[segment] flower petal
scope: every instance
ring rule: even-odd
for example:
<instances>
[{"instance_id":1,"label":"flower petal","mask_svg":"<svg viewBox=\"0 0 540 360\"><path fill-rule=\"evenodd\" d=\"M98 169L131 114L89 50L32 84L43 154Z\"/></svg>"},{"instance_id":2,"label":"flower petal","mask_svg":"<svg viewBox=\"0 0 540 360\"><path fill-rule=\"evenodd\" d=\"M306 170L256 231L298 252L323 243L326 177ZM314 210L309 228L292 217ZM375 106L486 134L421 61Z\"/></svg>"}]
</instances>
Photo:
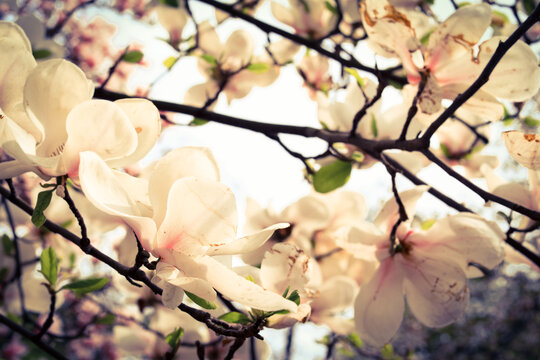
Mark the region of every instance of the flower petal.
<instances>
[{"instance_id":1,"label":"flower petal","mask_svg":"<svg viewBox=\"0 0 540 360\"><path fill-rule=\"evenodd\" d=\"M528 134L518 131L505 131L502 135L506 147L512 158L522 165L533 170L540 170L540 134Z\"/></svg>"},{"instance_id":2,"label":"flower petal","mask_svg":"<svg viewBox=\"0 0 540 360\"><path fill-rule=\"evenodd\" d=\"M0 39L11 39L15 41L21 45L27 52L31 53L32 49L30 41L26 35L23 29L17 24L13 22L9 21L1 20L0 23ZM3 53L3 55L7 55L7 53Z\"/></svg>"},{"instance_id":3,"label":"flower petal","mask_svg":"<svg viewBox=\"0 0 540 360\"><path fill-rule=\"evenodd\" d=\"M388 343L397 331L401 323L404 310L403 287L402 289L403 274L398 263L394 262L393 258L388 258L380 264L380 266L371 280L361 288L355 303L355 320L356 328L361 338L367 343L371 345L380 347Z\"/></svg>"},{"instance_id":4,"label":"flower petal","mask_svg":"<svg viewBox=\"0 0 540 360\"><path fill-rule=\"evenodd\" d=\"M159 251L169 249L189 255L203 255L209 247L225 244L236 238L237 224L237 214L235 198L231 191L224 185L216 181L198 178L188 177L176 181L171 187L168 198L166 215L157 233L157 246Z\"/></svg>"},{"instance_id":5,"label":"flower petal","mask_svg":"<svg viewBox=\"0 0 540 360\"><path fill-rule=\"evenodd\" d=\"M200 147L183 147L171 151L164 156L156 163L149 180L149 195L151 203L154 209L154 219L158 227L162 222L166 212L167 206L167 201L171 187L175 181L181 178L192 176L198 178L219 181L220 176L218 167L215 159L212 153L209 149Z\"/></svg>"},{"instance_id":6,"label":"flower petal","mask_svg":"<svg viewBox=\"0 0 540 360\"><path fill-rule=\"evenodd\" d=\"M399 218L399 207L394 197L386 202L374 221L375 225L384 232L389 234L391 229ZM429 188L429 186L424 185L422 186L417 186L409 190L403 191L399 195L410 221L412 219L415 213L416 203L420 198Z\"/></svg>"}]
</instances>

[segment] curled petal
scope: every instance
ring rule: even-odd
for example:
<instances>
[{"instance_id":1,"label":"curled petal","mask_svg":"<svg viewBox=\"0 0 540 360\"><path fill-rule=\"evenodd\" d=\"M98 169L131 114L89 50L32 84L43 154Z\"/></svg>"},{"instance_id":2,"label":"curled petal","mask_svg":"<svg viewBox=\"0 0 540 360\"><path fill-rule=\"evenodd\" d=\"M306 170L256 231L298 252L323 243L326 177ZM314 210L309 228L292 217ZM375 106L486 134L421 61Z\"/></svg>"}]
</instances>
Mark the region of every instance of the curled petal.
<instances>
[{"instance_id":1,"label":"curled petal","mask_svg":"<svg viewBox=\"0 0 540 360\"><path fill-rule=\"evenodd\" d=\"M154 219L158 225L162 222L166 212L167 206L167 201L171 187L175 181L181 178L193 176L192 177L217 181L220 179L219 170L215 159L212 153L208 148L196 147L183 147L171 151L164 156L156 163L149 180L149 194L151 203L154 209Z\"/></svg>"},{"instance_id":2,"label":"curled petal","mask_svg":"<svg viewBox=\"0 0 540 360\"><path fill-rule=\"evenodd\" d=\"M157 238L157 245L159 249L169 249L189 255L200 255L205 253L209 247L223 245L236 238L237 222L237 214L235 198L231 191L224 185L218 182L199 178L189 177L178 180L172 185L168 198L166 215L158 231Z\"/></svg>"},{"instance_id":3,"label":"curled petal","mask_svg":"<svg viewBox=\"0 0 540 360\"><path fill-rule=\"evenodd\" d=\"M456 321L463 313L469 301L469 291L466 284L466 276L460 266L455 263L438 258L434 259L420 255L415 257L413 252L410 258L402 262L403 268L405 274L404 287L408 305L417 319L428 327L441 327Z\"/></svg>"},{"instance_id":4,"label":"curled petal","mask_svg":"<svg viewBox=\"0 0 540 360\"><path fill-rule=\"evenodd\" d=\"M206 254L209 255L232 255L241 254L253 251L257 249L265 243L272 235L276 230L288 228L290 225L287 223L280 223L268 227L256 233L237 239L225 244L209 248Z\"/></svg>"},{"instance_id":5,"label":"curled petal","mask_svg":"<svg viewBox=\"0 0 540 360\"><path fill-rule=\"evenodd\" d=\"M538 151L540 148L540 134L526 134L519 131L505 131L502 135L506 147L512 158L522 165L533 170L540 170L540 152Z\"/></svg>"},{"instance_id":6,"label":"curled petal","mask_svg":"<svg viewBox=\"0 0 540 360\"><path fill-rule=\"evenodd\" d=\"M362 287L355 301L355 320L356 328L361 338L367 343L371 345L380 347L389 342L398 329L401 323L404 310L403 285L403 274L399 263L395 263L393 258L388 258L380 264L380 266L371 280Z\"/></svg>"}]
</instances>

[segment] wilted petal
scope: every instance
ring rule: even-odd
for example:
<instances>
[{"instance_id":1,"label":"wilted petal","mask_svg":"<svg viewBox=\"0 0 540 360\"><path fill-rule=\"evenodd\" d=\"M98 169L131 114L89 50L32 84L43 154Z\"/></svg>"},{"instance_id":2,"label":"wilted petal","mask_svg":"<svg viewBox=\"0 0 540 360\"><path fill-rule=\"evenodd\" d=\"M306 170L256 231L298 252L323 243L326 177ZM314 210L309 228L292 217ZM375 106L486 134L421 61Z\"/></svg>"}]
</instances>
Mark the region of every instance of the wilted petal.
<instances>
[{"instance_id":1,"label":"wilted petal","mask_svg":"<svg viewBox=\"0 0 540 360\"><path fill-rule=\"evenodd\" d=\"M538 151L540 148L540 134L528 134L518 131L505 131L502 135L506 147L512 158L522 165L533 170L540 170L540 152Z\"/></svg>"},{"instance_id":2,"label":"wilted petal","mask_svg":"<svg viewBox=\"0 0 540 360\"><path fill-rule=\"evenodd\" d=\"M206 254L209 255L234 255L241 254L256 250L268 240L276 230L288 228L290 225L287 223L280 223L268 227L256 233L237 239L225 244L209 248Z\"/></svg>"},{"instance_id":3,"label":"wilted petal","mask_svg":"<svg viewBox=\"0 0 540 360\"><path fill-rule=\"evenodd\" d=\"M523 101L529 99L537 93L540 87L540 70L537 57L530 47L522 41L517 41L506 53L490 75L489 80L482 88L484 90L499 98L514 101ZM481 44L478 57L480 67L483 68L492 57L499 43L506 39L503 37L493 37L493 38Z\"/></svg>"},{"instance_id":4,"label":"wilted petal","mask_svg":"<svg viewBox=\"0 0 540 360\"><path fill-rule=\"evenodd\" d=\"M92 152L82 152L80 155L79 178L82 190L90 202L100 210L111 215L120 217L134 230L145 249L152 251L154 247L153 242L156 231L156 226L152 219L142 216L140 209L135 199L135 196L127 191L124 183L119 181L119 178L115 175L116 171L110 169L102 159L96 154ZM140 179L132 178L132 182Z\"/></svg>"},{"instance_id":5,"label":"wilted petal","mask_svg":"<svg viewBox=\"0 0 540 360\"><path fill-rule=\"evenodd\" d=\"M76 105L91 98L93 93L93 85L87 80L85 75L79 67L65 60L55 59L39 63L28 77L24 89L25 107L28 115L32 121L42 127L44 134L44 139L36 150L37 155L44 156L59 155L67 139L66 120L69 113Z\"/></svg>"},{"instance_id":6,"label":"wilted petal","mask_svg":"<svg viewBox=\"0 0 540 360\"><path fill-rule=\"evenodd\" d=\"M380 266L373 277L367 284L363 285L355 302L355 320L356 328L361 338L367 343L371 345L380 347L388 343L397 331L401 323L404 310L403 287L403 275L402 270L398 263L395 263L393 258L388 258L380 264Z\"/></svg>"},{"instance_id":7,"label":"wilted petal","mask_svg":"<svg viewBox=\"0 0 540 360\"><path fill-rule=\"evenodd\" d=\"M235 198L231 191L224 185L215 181L198 178L191 177L178 180L171 187L168 198L166 215L158 231L157 238L157 245L159 249L169 249L189 255L203 255L209 247L225 244L236 238L237 222L237 214Z\"/></svg>"},{"instance_id":8,"label":"wilted petal","mask_svg":"<svg viewBox=\"0 0 540 360\"><path fill-rule=\"evenodd\" d=\"M182 147L171 151L157 161L149 179L149 194L151 203L154 209L154 219L158 225L162 222L166 212L167 206L167 201L171 187L175 181L181 178L192 176L198 178L219 181L220 178L219 171L216 161L212 153L208 148L196 147Z\"/></svg>"},{"instance_id":9,"label":"wilted petal","mask_svg":"<svg viewBox=\"0 0 540 360\"><path fill-rule=\"evenodd\" d=\"M116 165L126 156L134 151L137 145L137 135L126 114L121 107L112 102L104 100L89 100L75 106L68 116L66 123L68 138L63 151L63 159L68 175L76 177L78 169L79 153L83 151L93 151L108 163L113 162L109 166Z\"/></svg>"},{"instance_id":10,"label":"wilted petal","mask_svg":"<svg viewBox=\"0 0 540 360\"><path fill-rule=\"evenodd\" d=\"M258 285L238 275L232 270L211 257L207 256L193 257L187 256L178 252L170 251L163 252L164 260L172 264L182 270L188 276L199 278L207 281L218 291L230 299L250 307L266 311L275 311L285 309L296 313L297 307L295 303L284 298L280 295L264 289Z\"/></svg>"},{"instance_id":11,"label":"wilted petal","mask_svg":"<svg viewBox=\"0 0 540 360\"><path fill-rule=\"evenodd\" d=\"M402 260L402 267L405 274L404 287L408 305L417 319L428 327L441 327L456 321L463 313L468 304L469 296L469 291L466 284L466 277L461 267L456 263L439 258L435 259L426 256L428 252L422 255L413 253L407 258Z\"/></svg>"}]
</instances>

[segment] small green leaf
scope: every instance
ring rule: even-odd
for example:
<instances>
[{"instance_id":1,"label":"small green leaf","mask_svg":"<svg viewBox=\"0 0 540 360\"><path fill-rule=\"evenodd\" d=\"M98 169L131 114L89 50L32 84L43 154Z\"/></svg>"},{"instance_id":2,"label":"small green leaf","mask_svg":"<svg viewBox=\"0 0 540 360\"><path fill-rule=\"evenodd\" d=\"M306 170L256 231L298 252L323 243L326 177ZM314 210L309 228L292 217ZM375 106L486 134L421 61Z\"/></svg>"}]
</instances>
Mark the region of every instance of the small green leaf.
<instances>
[{"instance_id":1,"label":"small green leaf","mask_svg":"<svg viewBox=\"0 0 540 360\"><path fill-rule=\"evenodd\" d=\"M507 15L502 12L495 10L492 9L493 17L498 17L502 19L505 24L510 23L510 20Z\"/></svg>"},{"instance_id":2,"label":"small green leaf","mask_svg":"<svg viewBox=\"0 0 540 360\"><path fill-rule=\"evenodd\" d=\"M394 359L394 355L395 357L393 346L390 344L386 344L381 350L381 355L383 359L387 360Z\"/></svg>"},{"instance_id":3,"label":"small green leaf","mask_svg":"<svg viewBox=\"0 0 540 360\"><path fill-rule=\"evenodd\" d=\"M355 78L358 84L361 88L364 87L365 83L364 79L360 76L357 70L352 68L345 68L345 71L351 75Z\"/></svg>"},{"instance_id":4,"label":"small green leaf","mask_svg":"<svg viewBox=\"0 0 540 360\"><path fill-rule=\"evenodd\" d=\"M76 257L76 255L73 251L71 254L70 252L69 259L69 269L73 269L75 265Z\"/></svg>"},{"instance_id":5,"label":"small green leaf","mask_svg":"<svg viewBox=\"0 0 540 360\"><path fill-rule=\"evenodd\" d=\"M94 323L97 324L106 325L110 325L114 324L115 320L115 315L111 313L109 313L104 316L97 319Z\"/></svg>"},{"instance_id":6,"label":"small green leaf","mask_svg":"<svg viewBox=\"0 0 540 360\"><path fill-rule=\"evenodd\" d=\"M217 61L215 57L209 54L205 54L201 55L201 58L210 64L215 66L216 64L217 66Z\"/></svg>"},{"instance_id":7,"label":"small green leaf","mask_svg":"<svg viewBox=\"0 0 540 360\"><path fill-rule=\"evenodd\" d=\"M46 219L43 213L47 208L51 202L52 196L54 189L50 189L52 190L43 191L38 194L37 202L34 210L32 216L31 220L34 225L39 228L45 223Z\"/></svg>"},{"instance_id":8,"label":"small green leaf","mask_svg":"<svg viewBox=\"0 0 540 360\"><path fill-rule=\"evenodd\" d=\"M74 281L69 284L63 286L59 291L66 289L72 290L77 296L81 296L88 293L95 291L101 290L110 280L107 278L87 278L89 279L78 280Z\"/></svg>"},{"instance_id":9,"label":"small green leaf","mask_svg":"<svg viewBox=\"0 0 540 360\"><path fill-rule=\"evenodd\" d=\"M216 304L206 300L194 294L184 290L185 294L195 303L201 307L210 310L217 309L217 305Z\"/></svg>"},{"instance_id":10,"label":"small green leaf","mask_svg":"<svg viewBox=\"0 0 540 360\"><path fill-rule=\"evenodd\" d=\"M270 69L270 65L269 65L265 63L253 63L249 65L248 65L246 69L250 71L255 73L260 74L267 72Z\"/></svg>"},{"instance_id":11,"label":"small green leaf","mask_svg":"<svg viewBox=\"0 0 540 360\"><path fill-rule=\"evenodd\" d=\"M199 118L195 118L187 125L190 126L200 126L204 125L208 123L208 120L206 120Z\"/></svg>"},{"instance_id":12,"label":"small green leaf","mask_svg":"<svg viewBox=\"0 0 540 360\"><path fill-rule=\"evenodd\" d=\"M243 324L247 324L251 323L251 320L245 315L241 313L232 311L219 316L219 319L231 323Z\"/></svg>"},{"instance_id":13,"label":"small green leaf","mask_svg":"<svg viewBox=\"0 0 540 360\"><path fill-rule=\"evenodd\" d=\"M427 45L429 40L430 35L432 34L433 30L428 32L420 39L420 41L423 45Z\"/></svg>"},{"instance_id":14,"label":"small green leaf","mask_svg":"<svg viewBox=\"0 0 540 360\"><path fill-rule=\"evenodd\" d=\"M287 287L282 295L282 297L287 298L288 294L290 290L290 285L288 286Z\"/></svg>"},{"instance_id":15,"label":"small green leaf","mask_svg":"<svg viewBox=\"0 0 540 360\"><path fill-rule=\"evenodd\" d=\"M319 121L324 130L330 130L330 129L327 124L323 121Z\"/></svg>"},{"instance_id":16,"label":"small green leaf","mask_svg":"<svg viewBox=\"0 0 540 360\"><path fill-rule=\"evenodd\" d=\"M433 5L435 0L425 0L427 4Z\"/></svg>"},{"instance_id":17,"label":"small green leaf","mask_svg":"<svg viewBox=\"0 0 540 360\"><path fill-rule=\"evenodd\" d=\"M56 284L58 273L59 261L55 252L51 246L42 251L40 258L41 268L41 272L50 284L50 285L54 286Z\"/></svg>"},{"instance_id":18,"label":"small green leaf","mask_svg":"<svg viewBox=\"0 0 540 360\"><path fill-rule=\"evenodd\" d=\"M173 7L178 7L178 0L159 0L161 4L167 5Z\"/></svg>"},{"instance_id":19,"label":"small green leaf","mask_svg":"<svg viewBox=\"0 0 540 360\"><path fill-rule=\"evenodd\" d=\"M403 87L403 83L401 83L397 81L390 79L389 78L388 82L390 85L399 90L401 90Z\"/></svg>"},{"instance_id":20,"label":"small green leaf","mask_svg":"<svg viewBox=\"0 0 540 360\"><path fill-rule=\"evenodd\" d=\"M122 59L124 61L130 63L137 63L142 60L143 56L143 53L137 50L133 50L135 51L130 51L125 54Z\"/></svg>"},{"instance_id":21,"label":"small green leaf","mask_svg":"<svg viewBox=\"0 0 540 360\"><path fill-rule=\"evenodd\" d=\"M527 15L529 15L534 11L536 6L535 1L536 0L522 0L522 2L525 12L526 10Z\"/></svg>"},{"instance_id":22,"label":"small green leaf","mask_svg":"<svg viewBox=\"0 0 540 360\"><path fill-rule=\"evenodd\" d=\"M178 348L180 344L180 342L184 332L183 328L179 327L180 328L177 328L166 336L165 340L173 350L174 354Z\"/></svg>"},{"instance_id":23,"label":"small green leaf","mask_svg":"<svg viewBox=\"0 0 540 360\"><path fill-rule=\"evenodd\" d=\"M169 57L163 61L163 65L169 70L175 65L179 58L172 56Z\"/></svg>"},{"instance_id":24,"label":"small green leaf","mask_svg":"<svg viewBox=\"0 0 540 360\"><path fill-rule=\"evenodd\" d=\"M3 251L6 256L12 256L14 253L14 244L13 242L8 235L4 234L2 237L2 245Z\"/></svg>"},{"instance_id":25,"label":"small green leaf","mask_svg":"<svg viewBox=\"0 0 540 360\"><path fill-rule=\"evenodd\" d=\"M536 127L540 126L540 120L538 120L530 116L528 116L524 118L523 121L524 124L530 127Z\"/></svg>"},{"instance_id":26,"label":"small green leaf","mask_svg":"<svg viewBox=\"0 0 540 360\"><path fill-rule=\"evenodd\" d=\"M336 160L336 161L320 168L313 176L313 185L316 191L322 193L327 193L336 189L346 184L350 177L352 169L352 163L340 160Z\"/></svg>"},{"instance_id":27,"label":"small green leaf","mask_svg":"<svg viewBox=\"0 0 540 360\"><path fill-rule=\"evenodd\" d=\"M425 221L421 224L421 229L423 230L427 230L431 228L436 222L436 220L434 219L430 219Z\"/></svg>"},{"instance_id":28,"label":"small green leaf","mask_svg":"<svg viewBox=\"0 0 540 360\"><path fill-rule=\"evenodd\" d=\"M372 115L371 120L371 129L372 133L375 138L378 136L378 129L376 119L374 115Z\"/></svg>"},{"instance_id":29,"label":"small green leaf","mask_svg":"<svg viewBox=\"0 0 540 360\"><path fill-rule=\"evenodd\" d=\"M23 323L21 318L17 315L13 313L9 312L8 312L6 316L8 319L20 325Z\"/></svg>"},{"instance_id":30,"label":"small green leaf","mask_svg":"<svg viewBox=\"0 0 540 360\"><path fill-rule=\"evenodd\" d=\"M356 332L354 332L350 334L349 333L348 338L352 344L358 348L362 348L363 346L363 342L359 336Z\"/></svg>"},{"instance_id":31,"label":"small green leaf","mask_svg":"<svg viewBox=\"0 0 540 360\"><path fill-rule=\"evenodd\" d=\"M441 143L440 145L440 149L444 156L448 158L450 158L452 154L451 153L449 149L445 144Z\"/></svg>"},{"instance_id":32,"label":"small green leaf","mask_svg":"<svg viewBox=\"0 0 540 360\"><path fill-rule=\"evenodd\" d=\"M291 292L287 299L294 302L296 305L300 305L300 298L299 294L297 290L295 290Z\"/></svg>"},{"instance_id":33,"label":"small green leaf","mask_svg":"<svg viewBox=\"0 0 540 360\"><path fill-rule=\"evenodd\" d=\"M327 9L331 12L336 15L338 15L338 11L336 7L328 1L325 1L325 5Z\"/></svg>"},{"instance_id":34,"label":"small green leaf","mask_svg":"<svg viewBox=\"0 0 540 360\"><path fill-rule=\"evenodd\" d=\"M355 162L362 163L365 159L365 154L359 151L354 151L351 157Z\"/></svg>"},{"instance_id":35,"label":"small green leaf","mask_svg":"<svg viewBox=\"0 0 540 360\"><path fill-rule=\"evenodd\" d=\"M0 282L4 282L6 280L9 273L9 269L5 267L1 267L3 268L0 268Z\"/></svg>"},{"instance_id":36,"label":"small green leaf","mask_svg":"<svg viewBox=\"0 0 540 360\"><path fill-rule=\"evenodd\" d=\"M471 4L470 2L466 1L465 2L459 3L458 6L460 8Z\"/></svg>"},{"instance_id":37,"label":"small green leaf","mask_svg":"<svg viewBox=\"0 0 540 360\"><path fill-rule=\"evenodd\" d=\"M247 280L251 282L255 283L255 279L250 275L248 274L246 277Z\"/></svg>"},{"instance_id":38,"label":"small green leaf","mask_svg":"<svg viewBox=\"0 0 540 360\"><path fill-rule=\"evenodd\" d=\"M299 0L302 5L303 5L305 13L310 13L310 9L309 5L306 0Z\"/></svg>"},{"instance_id":39,"label":"small green leaf","mask_svg":"<svg viewBox=\"0 0 540 360\"><path fill-rule=\"evenodd\" d=\"M35 49L37 50L33 50L32 54L36 60L44 59L49 57L53 54L52 53L50 50L46 49Z\"/></svg>"}]
</instances>

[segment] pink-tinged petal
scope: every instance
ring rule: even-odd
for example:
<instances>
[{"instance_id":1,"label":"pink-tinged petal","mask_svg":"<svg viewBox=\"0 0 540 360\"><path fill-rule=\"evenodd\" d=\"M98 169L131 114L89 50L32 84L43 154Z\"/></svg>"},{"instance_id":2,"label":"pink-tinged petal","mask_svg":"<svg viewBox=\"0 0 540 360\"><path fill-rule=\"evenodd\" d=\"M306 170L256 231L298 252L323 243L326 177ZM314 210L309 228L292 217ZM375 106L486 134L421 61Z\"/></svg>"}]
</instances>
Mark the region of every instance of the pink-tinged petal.
<instances>
[{"instance_id":1,"label":"pink-tinged petal","mask_svg":"<svg viewBox=\"0 0 540 360\"><path fill-rule=\"evenodd\" d=\"M301 296L309 292L309 288L314 284L321 282L319 270L314 260L297 247L288 243L278 243L273 246L271 250L266 253L261 264L260 272L262 285L265 289L268 289L278 294L282 294L289 286L290 291L297 290Z\"/></svg>"},{"instance_id":2,"label":"pink-tinged petal","mask_svg":"<svg viewBox=\"0 0 540 360\"><path fill-rule=\"evenodd\" d=\"M242 254L256 250L264 244L272 235L276 230L288 228L290 225L287 223L280 223L268 227L260 231L232 241L228 243L209 248L206 254L211 256L220 255L233 255Z\"/></svg>"},{"instance_id":3,"label":"pink-tinged petal","mask_svg":"<svg viewBox=\"0 0 540 360\"><path fill-rule=\"evenodd\" d=\"M402 268L405 274L404 289L409 307L417 319L428 327L441 327L456 321L463 313L469 301L469 291L467 287L465 274L458 264L441 258L433 259L426 256L430 253L420 254L415 254L414 250L406 259L401 258Z\"/></svg>"},{"instance_id":4,"label":"pink-tinged petal","mask_svg":"<svg viewBox=\"0 0 540 360\"><path fill-rule=\"evenodd\" d=\"M540 134L528 134L518 131L505 131L502 135L506 147L512 158L522 165L533 170L540 170Z\"/></svg>"},{"instance_id":5,"label":"pink-tinged petal","mask_svg":"<svg viewBox=\"0 0 540 360\"><path fill-rule=\"evenodd\" d=\"M75 106L68 116L66 123L68 138L64 148L60 150L63 154L63 160L69 175L76 177L78 169L79 153L85 151L92 151L97 154L111 166L118 166L122 161L124 157L132 153L137 145L137 135L126 114L121 107L112 102L104 100L89 100Z\"/></svg>"},{"instance_id":6,"label":"pink-tinged petal","mask_svg":"<svg viewBox=\"0 0 540 360\"><path fill-rule=\"evenodd\" d=\"M374 221L375 225L384 232L389 234L391 229L399 218L399 208L395 198L392 198L386 202ZM405 208L409 220L412 220L415 213L416 203L420 198L429 188L429 186L424 185L422 186L417 186L409 190L404 191L400 193L400 198Z\"/></svg>"},{"instance_id":7,"label":"pink-tinged petal","mask_svg":"<svg viewBox=\"0 0 540 360\"><path fill-rule=\"evenodd\" d=\"M0 23L0 41L3 41L5 39L11 39L15 41L23 48L28 52L31 53L32 49L30 41L21 27L15 23L10 21L6 21L2 20Z\"/></svg>"},{"instance_id":8,"label":"pink-tinged petal","mask_svg":"<svg viewBox=\"0 0 540 360\"><path fill-rule=\"evenodd\" d=\"M394 262L394 258L389 258L382 262L371 280L361 288L355 303L355 321L356 329L362 339L367 343L373 346L382 346L389 342L399 328L402 320L404 310L403 285L403 275L402 270L398 263Z\"/></svg>"},{"instance_id":9,"label":"pink-tinged petal","mask_svg":"<svg viewBox=\"0 0 540 360\"><path fill-rule=\"evenodd\" d=\"M152 219L148 217L142 216L141 211L135 196L126 190L125 184L119 180L120 178L116 175L118 172L110 169L104 161L96 154L92 152L82 152L80 155L79 178L81 187L85 195L90 202L100 210L110 215L117 216L126 222L133 230L137 235L143 246L146 250L151 251L154 249L154 238L156 231L156 226ZM142 179L131 178L131 181L137 181ZM135 186L128 186L127 189L131 189Z\"/></svg>"},{"instance_id":10,"label":"pink-tinged petal","mask_svg":"<svg viewBox=\"0 0 540 360\"><path fill-rule=\"evenodd\" d=\"M489 78L489 81L481 88L499 98L514 101L523 101L528 99L535 95L540 89L540 69L538 66L538 58L529 46L521 40L514 44L497 65ZM492 57L499 43L506 39L503 37L494 37L480 45L478 56L479 65L483 68Z\"/></svg>"},{"instance_id":11,"label":"pink-tinged petal","mask_svg":"<svg viewBox=\"0 0 540 360\"><path fill-rule=\"evenodd\" d=\"M171 151L161 158L155 165L149 179L149 195L151 203L154 209L154 219L158 225L162 222L166 212L167 206L167 201L171 187L175 181L181 178L192 176L198 178L217 181L220 179L219 170L215 159L212 153L208 148L196 147L182 147Z\"/></svg>"},{"instance_id":12,"label":"pink-tinged petal","mask_svg":"<svg viewBox=\"0 0 540 360\"><path fill-rule=\"evenodd\" d=\"M341 237L340 241L338 241L338 245L345 248L355 255L355 257L362 257L372 255L374 248L388 240L388 234L383 232L379 227L370 222L365 221L361 221L353 224L348 231L346 237Z\"/></svg>"},{"instance_id":13,"label":"pink-tinged petal","mask_svg":"<svg viewBox=\"0 0 540 360\"><path fill-rule=\"evenodd\" d=\"M312 312L323 313L337 312L345 310L351 306L352 306L358 292L358 286L354 280L346 276L335 276L325 281L319 291L319 296L314 298L315 299L311 302Z\"/></svg>"},{"instance_id":14,"label":"pink-tinged petal","mask_svg":"<svg viewBox=\"0 0 540 360\"><path fill-rule=\"evenodd\" d=\"M44 156L58 155L62 150L67 138L66 122L69 112L78 104L91 98L93 93L93 85L87 80L85 75L79 67L65 60L55 59L42 62L35 67L28 77L24 89L25 107L28 115L32 121L42 127L44 138L36 150L37 155Z\"/></svg>"},{"instance_id":15,"label":"pink-tinged petal","mask_svg":"<svg viewBox=\"0 0 540 360\"><path fill-rule=\"evenodd\" d=\"M200 49L206 54L212 55L215 59L219 59L224 49L222 44L216 31L208 21L203 21L199 26L199 41Z\"/></svg>"},{"instance_id":16,"label":"pink-tinged petal","mask_svg":"<svg viewBox=\"0 0 540 360\"><path fill-rule=\"evenodd\" d=\"M427 47L430 56L426 65L431 69L437 73L442 68L459 58L464 57L473 58L472 48L481 38L491 23L491 9L489 5L485 4L477 4L466 6L459 9L447 19L430 35Z\"/></svg>"},{"instance_id":17,"label":"pink-tinged petal","mask_svg":"<svg viewBox=\"0 0 540 360\"><path fill-rule=\"evenodd\" d=\"M169 262L184 272L188 276L203 279L207 281L218 291L228 298L232 300L253 308L265 311L275 311L284 309L295 313L298 307L295 303L284 298L279 294L266 290L241 276L237 275L234 271L213 258L208 256L192 257L174 251L162 252L164 257L164 261Z\"/></svg>"},{"instance_id":18,"label":"pink-tinged petal","mask_svg":"<svg viewBox=\"0 0 540 360\"><path fill-rule=\"evenodd\" d=\"M288 8L278 2L272 1L271 4L271 10L274 17L279 21L289 26L294 27L295 23L294 13Z\"/></svg>"},{"instance_id":19,"label":"pink-tinged petal","mask_svg":"<svg viewBox=\"0 0 540 360\"><path fill-rule=\"evenodd\" d=\"M184 97L184 102L186 105L190 105L199 107L204 106L208 99L212 99L218 93L219 89L217 85L214 81L208 81L208 82L192 86L185 94ZM211 105L206 108L211 111L216 104L218 101L214 101Z\"/></svg>"},{"instance_id":20,"label":"pink-tinged petal","mask_svg":"<svg viewBox=\"0 0 540 360\"><path fill-rule=\"evenodd\" d=\"M168 198L166 215L157 233L157 245L159 249L168 249L190 255L203 255L209 247L226 244L236 238L237 224L237 214L235 198L231 191L224 185L212 180L190 177L177 180L171 187Z\"/></svg>"},{"instance_id":21,"label":"pink-tinged petal","mask_svg":"<svg viewBox=\"0 0 540 360\"><path fill-rule=\"evenodd\" d=\"M164 6L158 5L155 9L158 17L158 21L169 34L169 39L172 44L177 44L182 38L182 34L184 27L189 19L189 16L184 8L177 8L169 6Z\"/></svg>"},{"instance_id":22,"label":"pink-tinged petal","mask_svg":"<svg viewBox=\"0 0 540 360\"><path fill-rule=\"evenodd\" d=\"M130 121L137 135L137 147L130 155L120 160L122 164L118 166L124 166L132 164L140 160L149 152L156 142L159 136L161 128L161 120L159 112L153 103L145 99L123 99L114 102L124 111ZM112 167L116 167L112 163L108 163Z\"/></svg>"},{"instance_id":23,"label":"pink-tinged petal","mask_svg":"<svg viewBox=\"0 0 540 360\"><path fill-rule=\"evenodd\" d=\"M282 213L281 219L297 224L301 224L302 227L307 229L314 230L323 228L330 220L330 210L321 198L314 196L310 196L308 195L300 199L286 208Z\"/></svg>"},{"instance_id":24,"label":"pink-tinged petal","mask_svg":"<svg viewBox=\"0 0 540 360\"><path fill-rule=\"evenodd\" d=\"M230 35L225 44L221 61L223 67L230 68L226 65L231 65L230 69L238 69L246 65L250 62L253 52L254 45L252 37L248 32L241 30L237 30Z\"/></svg>"}]
</instances>

